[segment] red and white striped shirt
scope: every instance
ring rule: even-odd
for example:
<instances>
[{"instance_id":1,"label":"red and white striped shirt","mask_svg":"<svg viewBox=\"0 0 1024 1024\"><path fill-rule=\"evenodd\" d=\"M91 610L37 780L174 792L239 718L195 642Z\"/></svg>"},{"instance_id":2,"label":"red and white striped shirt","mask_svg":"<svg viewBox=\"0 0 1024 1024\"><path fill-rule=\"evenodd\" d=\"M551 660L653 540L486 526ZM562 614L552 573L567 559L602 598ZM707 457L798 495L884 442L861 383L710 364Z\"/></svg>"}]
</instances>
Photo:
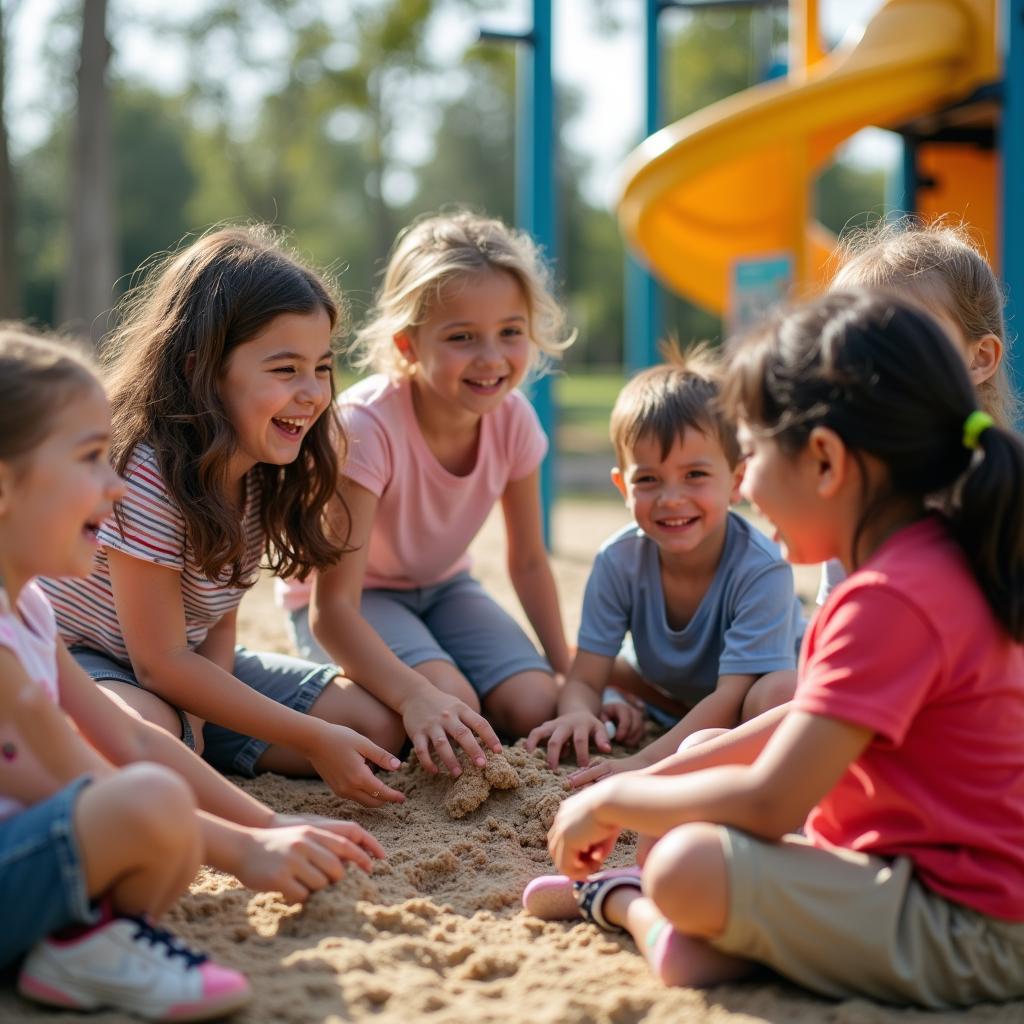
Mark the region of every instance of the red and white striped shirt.
<instances>
[{"instance_id":1,"label":"red and white striped shirt","mask_svg":"<svg viewBox=\"0 0 1024 1024\"><path fill-rule=\"evenodd\" d=\"M211 627L240 603L245 588L227 586L227 573L212 581L194 564L180 508L165 488L152 447L141 443L134 451L125 472L126 493L120 504L123 533L113 515L104 521L99 531L100 548L91 574L85 578L40 579L41 584L53 607L61 636L69 646L81 645L104 653L126 664L131 663L116 612L106 549L111 549L179 572L187 642L190 650L202 643ZM246 545L243 578L256 575L266 539L260 523L260 483L257 473L251 472L246 479L246 498L243 516Z\"/></svg>"}]
</instances>

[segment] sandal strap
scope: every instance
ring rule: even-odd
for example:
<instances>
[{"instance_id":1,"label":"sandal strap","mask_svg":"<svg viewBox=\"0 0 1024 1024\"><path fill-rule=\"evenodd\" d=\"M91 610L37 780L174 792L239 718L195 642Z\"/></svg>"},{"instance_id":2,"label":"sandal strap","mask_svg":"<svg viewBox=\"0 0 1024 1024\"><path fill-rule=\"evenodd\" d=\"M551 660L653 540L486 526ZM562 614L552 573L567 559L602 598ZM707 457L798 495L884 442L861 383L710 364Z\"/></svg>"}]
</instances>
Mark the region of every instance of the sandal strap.
<instances>
[{"instance_id":1,"label":"sandal strap","mask_svg":"<svg viewBox=\"0 0 1024 1024\"><path fill-rule=\"evenodd\" d=\"M596 874L583 881L574 882L573 891L582 918L608 932L622 932L623 928L608 921L603 912L603 905L609 894L621 886L628 886L641 889L641 877L632 869L611 869Z\"/></svg>"}]
</instances>

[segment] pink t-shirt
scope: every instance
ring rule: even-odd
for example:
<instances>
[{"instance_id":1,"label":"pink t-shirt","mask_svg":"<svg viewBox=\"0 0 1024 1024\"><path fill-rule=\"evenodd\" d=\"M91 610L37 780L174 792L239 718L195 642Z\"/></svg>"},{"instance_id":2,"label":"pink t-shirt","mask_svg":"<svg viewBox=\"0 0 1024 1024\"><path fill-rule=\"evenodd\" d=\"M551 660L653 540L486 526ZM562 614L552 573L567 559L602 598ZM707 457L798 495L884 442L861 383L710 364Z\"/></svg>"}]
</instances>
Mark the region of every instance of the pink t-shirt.
<instances>
[{"instance_id":1,"label":"pink t-shirt","mask_svg":"<svg viewBox=\"0 0 1024 1024\"><path fill-rule=\"evenodd\" d=\"M836 588L808 630L802 653L794 708L870 728L876 734L863 753L807 818L806 833L815 845L841 847L886 856L909 856L922 883L945 898L1001 919L1024 922L1024 651L996 621L958 545L938 518L928 518L901 530L887 540L864 566Z\"/></svg>"},{"instance_id":2,"label":"pink t-shirt","mask_svg":"<svg viewBox=\"0 0 1024 1024\"><path fill-rule=\"evenodd\" d=\"M366 588L409 589L434 585L471 566L467 547L510 482L525 478L538 467L547 449L547 440L534 411L523 395L515 390L492 412L482 417L476 462L470 474L456 477L441 465L424 440L415 415L409 380L395 382L376 374L347 389L339 398L339 410L349 443L343 474L380 498L370 538L364 584ZM311 583L286 582L279 586L285 608L292 610L308 605Z\"/></svg>"},{"instance_id":3,"label":"pink t-shirt","mask_svg":"<svg viewBox=\"0 0 1024 1024\"><path fill-rule=\"evenodd\" d=\"M57 641L57 629L53 611L38 584L32 581L22 589L17 604L17 614L9 607L6 596L0 588L0 646L9 649L22 665L26 673L55 703L59 703L59 692L56 655ZM22 804L0 793L0 820L22 809ZM0 721L0 744L17 740L9 723Z\"/></svg>"}]
</instances>

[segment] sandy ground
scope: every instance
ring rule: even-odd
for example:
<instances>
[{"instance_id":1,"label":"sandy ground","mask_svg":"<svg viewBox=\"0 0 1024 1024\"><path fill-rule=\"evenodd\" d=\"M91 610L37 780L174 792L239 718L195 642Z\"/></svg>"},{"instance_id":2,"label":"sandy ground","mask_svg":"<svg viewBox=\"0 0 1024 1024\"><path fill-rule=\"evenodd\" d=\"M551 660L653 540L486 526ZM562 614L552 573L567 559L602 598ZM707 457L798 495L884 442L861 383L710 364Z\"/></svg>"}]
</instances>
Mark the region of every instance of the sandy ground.
<instances>
[{"instance_id":1,"label":"sandy ground","mask_svg":"<svg viewBox=\"0 0 1024 1024\"><path fill-rule=\"evenodd\" d=\"M1024 1024L1024 1005L979 1008L964 1014L931 1014L882 1008L862 1000L828 1003L774 979L702 990L667 990L653 980L631 941L582 924L543 923L518 910L523 883L550 868L545 846L545 831L563 794L561 779L569 770L550 773L539 758L513 748L506 756L519 781L516 789L493 790L482 805L454 821L446 808L468 796L451 790L452 783L407 765L388 780L410 797L400 808L368 811L335 798L322 784L265 776L245 786L275 808L355 818L377 835L391 856L368 877L357 870L303 907L285 905L274 894L252 894L228 876L206 869L171 913L169 924L192 944L249 973L257 995L251 1007L234 1018L243 1024L372 1021L388 1024L528 1021L532 1024L696 1024L700 1022L834 1022L838 1024L888 1024L960 1019ZM626 520L619 503L563 501L556 510L554 563L571 636L577 626L580 597L591 557L601 540ZM288 651L288 639L267 584L260 584L241 606L242 639L251 646ZM499 522L494 518L474 546L479 573L494 593L515 608L502 571L503 545ZM19 1001L8 985L0 989L0 1021L81 1020L76 1014L45 1014ZM810 595L816 582L813 573L799 574L800 593ZM87 1018L99 1024L125 1019L109 1012ZM632 849L623 842L614 862L626 862Z\"/></svg>"}]
</instances>

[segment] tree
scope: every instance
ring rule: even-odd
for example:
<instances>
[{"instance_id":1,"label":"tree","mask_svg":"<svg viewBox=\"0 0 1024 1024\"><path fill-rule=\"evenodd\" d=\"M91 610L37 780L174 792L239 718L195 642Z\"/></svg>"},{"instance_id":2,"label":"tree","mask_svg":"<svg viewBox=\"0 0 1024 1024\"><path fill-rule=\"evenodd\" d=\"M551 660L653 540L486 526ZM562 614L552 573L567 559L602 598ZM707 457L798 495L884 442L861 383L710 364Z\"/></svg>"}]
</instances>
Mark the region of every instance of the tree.
<instances>
[{"instance_id":1,"label":"tree","mask_svg":"<svg viewBox=\"0 0 1024 1024\"><path fill-rule=\"evenodd\" d=\"M107 83L107 71L111 50L106 33L107 0L83 0L82 29L74 136L72 152L68 243L59 315L62 322L98 343L106 325L102 315L111 308L117 271L114 213L110 104Z\"/></svg>"},{"instance_id":2,"label":"tree","mask_svg":"<svg viewBox=\"0 0 1024 1024\"><path fill-rule=\"evenodd\" d=\"M5 31L16 4L10 4L5 7L0 1L0 318L16 318L22 316L21 286L16 244L17 234L17 207L14 176L10 158L7 126L5 117L6 51L6 38Z\"/></svg>"}]
</instances>

